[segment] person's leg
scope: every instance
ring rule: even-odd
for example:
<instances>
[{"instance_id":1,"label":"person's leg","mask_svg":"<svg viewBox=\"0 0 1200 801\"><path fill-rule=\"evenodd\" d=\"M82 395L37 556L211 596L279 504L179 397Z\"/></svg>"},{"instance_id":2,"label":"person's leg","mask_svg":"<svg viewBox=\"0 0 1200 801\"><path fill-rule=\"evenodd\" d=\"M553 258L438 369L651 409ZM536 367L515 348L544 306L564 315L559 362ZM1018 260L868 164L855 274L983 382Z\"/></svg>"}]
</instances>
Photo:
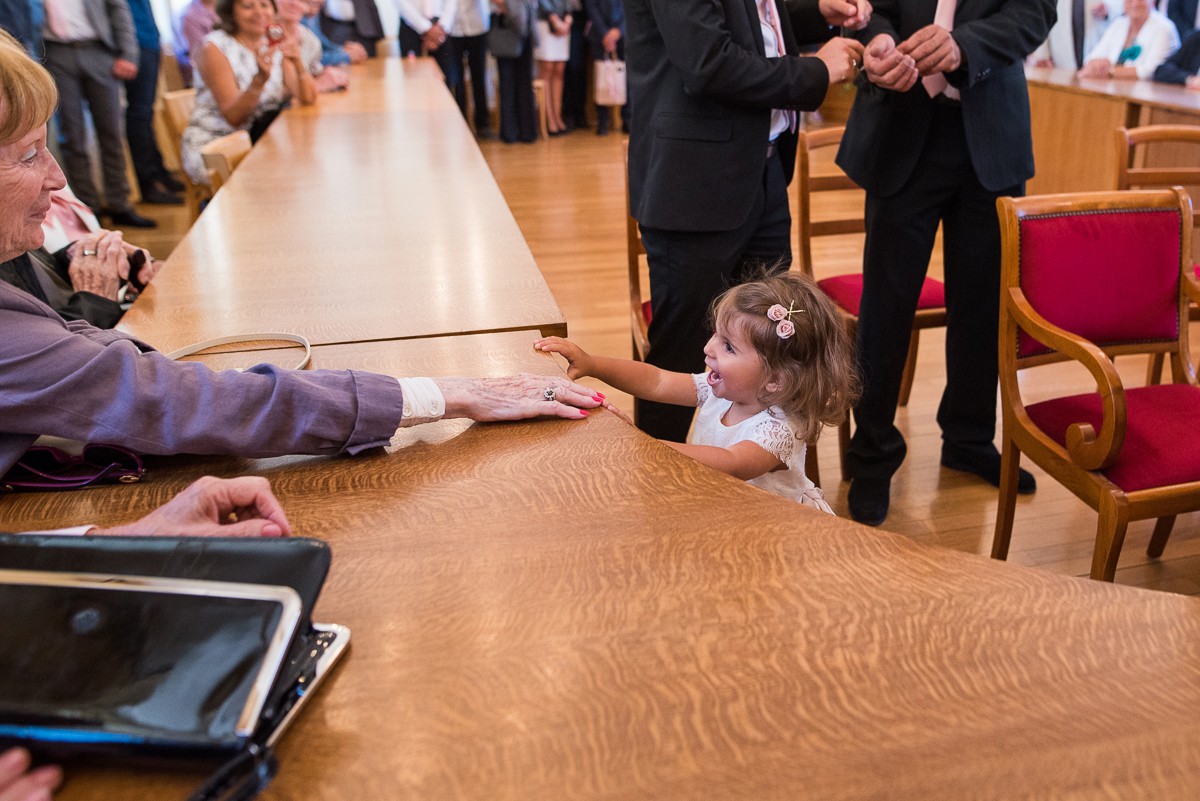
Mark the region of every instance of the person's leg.
<instances>
[{"instance_id":1,"label":"person's leg","mask_svg":"<svg viewBox=\"0 0 1200 801\"><path fill-rule=\"evenodd\" d=\"M499 134L502 141L509 143L517 141L519 128L517 102L517 58L497 58L496 63L499 82Z\"/></svg>"},{"instance_id":2,"label":"person's leg","mask_svg":"<svg viewBox=\"0 0 1200 801\"><path fill-rule=\"evenodd\" d=\"M45 65L53 78L59 93L58 118L60 137L59 145L67 178L72 190L81 201L98 213L101 209L101 199L91 176L90 163L86 140L87 136L84 112L83 76L80 71L76 49L46 42L47 53Z\"/></svg>"},{"instance_id":3,"label":"person's leg","mask_svg":"<svg viewBox=\"0 0 1200 801\"><path fill-rule=\"evenodd\" d=\"M574 14L572 27L569 36L569 53L568 60L563 66L563 85L560 115L569 128L587 128L588 124L586 104L589 67L588 60L588 47L584 32L588 23L588 15L583 9Z\"/></svg>"},{"instance_id":4,"label":"person's leg","mask_svg":"<svg viewBox=\"0 0 1200 801\"><path fill-rule=\"evenodd\" d=\"M126 112L125 116L127 140L136 177L144 199L159 197L165 199L165 188L156 185L167 173L153 132L153 113L161 52L142 48L140 55L138 74L135 79L125 82Z\"/></svg>"},{"instance_id":5,"label":"person's leg","mask_svg":"<svg viewBox=\"0 0 1200 801\"><path fill-rule=\"evenodd\" d=\"M463 42L471 75L474 125L477 137L490 135L491 127L488 104L486 63L487 53L486 35L465 37Z\"/></svg>"},{"instance_id":6,"label":"person's leg","mask_svg":"<svg viewBox=\"0 0 1200 801\"><path fill-rule=\"evenodd\" d=\"M399 25L398 38L398 48L400 57L419 56L422 54L423 44L421 35L401 18Z\"/></svg>"},{"instance_id":7,"label":"person's leg","mask_svg":"<svg viewBox=\"0 0 1200 801\"><path fill-rule=\"evenodd\" d=\"M943 435L942 464L951 468L971 472L997 486L1000 479L1000 455L994 444L995 431L998 360L998 311L1000 288L1000 228L995 202L998 197L1024 195L1023 184L993 193L980 186L973 173L968 173L956 202L947 211L944 223L944 242L947 312L946 349L947 384L936 416ZM1018 478L1018 492L1029 493L1037 489L1034 477L1022 469Z\"/></svg>"},{"instance_id":8,"label":"person's leg","mask_svg":"<svg viewBox=\"0 0 1200 801\"><path fill-rule=\"evenodd\" d=\"M564 86L564 76L565 62L558 62L550 62L550 83L546 89L548 97L548 106L554 127L559 131L568 130L562 114L562 105Z\"/></svg>"},{"instance_id":9,"label":"person's leg","mask_svg":"<svg viewBox=\"0 0 1200 801\"><path fill-rule=\"evenodd\" d=\"M114 212L125 212L131 210L127 175L121 109L121 82L112 75L113 56L98 47L79 49L80 64L87 75L83 87L95 129L100 153L105 209Z\"/></svg>"},{"instance_id":10,"label":"person's leg","mask_svg":"<svg viewBox=\"0 0 1200 801\"><path fill-rule=\"evenodd\" d=\"M528 42L522 53L514 62L514 93L516 110L517 138L524 143L536 141L538 134L538 122L536 104L533 89L533 61L532 44Z\"/></svg>"},{"instance_id":11,"label":"person's leg","mask_svg":"<svg viewBox=\"0 0 1200 801\"><path fill-rule=\"evenodd\" d=\"M896 194L885 198L868 192L865 206L867 235L864 252L863 293L856 334L856 344L864 390L854 410L856 427L847 452L848 468L853 481L848 498L852 517L862 523L877 525L885 520L890 502L890 479L905 458L906 444L895 424L895 414L912 323L944 205L954 196L962 169L961 152L940 142L934 124L910 181Z\"/></svg>"},{"instance_id":12,"label":"person's leg","mask_svg":"<svg viewBox=\"0 0 1200 801\"><path fill-rule=\"evenodd\" d=\"M465 89L463 62L464 48L462 38L448 36L443 44L435 52L436 59L445 77L446 85L453 95L465 119L467 118L467 105Z\"/></svg>"}]
</instances>

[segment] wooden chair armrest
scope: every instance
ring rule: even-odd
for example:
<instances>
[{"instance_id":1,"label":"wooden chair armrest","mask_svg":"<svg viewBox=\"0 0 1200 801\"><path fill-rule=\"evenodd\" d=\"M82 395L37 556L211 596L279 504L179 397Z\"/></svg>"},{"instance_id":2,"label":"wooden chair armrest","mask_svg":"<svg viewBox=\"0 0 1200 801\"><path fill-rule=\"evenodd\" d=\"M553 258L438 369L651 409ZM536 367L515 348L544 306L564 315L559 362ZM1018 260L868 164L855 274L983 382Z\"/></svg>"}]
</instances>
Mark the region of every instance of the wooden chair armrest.
<instances>
[{"instance_id":1,"label":"wooden chair armrest","mask_svg":"<svg viewBox=\"0 0 1200 801\"><path fill-rule=\"evenodd\" d=\"M1200 305L1200 282L1192 271L1188 271L1183 280L1183 289L1186 295L1191 302Z\"/></svg>"},{"instance_id":2,"label":"wooden chair armrest","mask_svg":"<svg viewBox=\"0 0 1200 801\"><path fill-rule=\"evenodd\" d=\"M1049 322L1034 310L1019 288L1009 287L1008 308L1019 327L1039 341L1083 365L1095 380L1102 404L1102 420L1099 435L1090 423L1072 423L1066 431L1066 446L1072 460L1081 468L1087 470L1100 470L1110 465L1119 453L1123 444L1127 423L1126 400L1122 382L1111 360L1097 345Z\"/></svg>"}]
</instances>

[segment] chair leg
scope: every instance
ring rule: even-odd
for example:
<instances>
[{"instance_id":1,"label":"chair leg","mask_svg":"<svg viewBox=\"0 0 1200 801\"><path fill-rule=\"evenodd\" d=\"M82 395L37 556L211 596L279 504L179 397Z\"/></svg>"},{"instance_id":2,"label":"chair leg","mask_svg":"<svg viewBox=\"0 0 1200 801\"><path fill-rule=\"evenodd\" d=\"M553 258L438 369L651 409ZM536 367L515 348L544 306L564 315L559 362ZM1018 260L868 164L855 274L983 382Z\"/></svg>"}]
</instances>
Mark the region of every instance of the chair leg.
<instances>
[{"instance_id":1,"label":"chair leg","mask_svg":"<svg viewBox=\"0 0 1200 801\"><path fill-rule=\"evenodd\" d=\"M1001 560L1007 559L1014 520L1020 451L1012 440L1005 437L1001 457L1000 481L995 529L991 557Z\"/></svg>"},{"instance_id":2,"label":"chair leg","mask_svg":"<svg viewBox=\"0 0 1200 801\"><path fill-rule=\"evenodd\" d=\"M1128 505L1123 497L1119 499L1111 494L1101 496L1099 507L1099 518L1097 528L1097 537L1090 575L1092 579L1112 582L1129 521Z\"/></svg>"},{"instance_id":3,"label":"chair leg","mask_svg":"<svg viewBox=\"0 0 1200 801\"><path fill-rule=\"evenodd\" d=\"M919 345L920 334L919 329L914 329L911 334L898 399L898 406L903 407L907 406L913 383Z\"/></svg>"},{"instance_id":4,"label":"chair leg","mask_svg":"<svg viewBox=\"0 0 1200 801\"><path fill-rule=\"evenodd\" d=\"M1162 555L1176 519L1174 515L1158 518L1151 539L1147 548L1147 555L1151 558L1157 559Z\"/></svg>"},{"instance_id":5,"label":"chair leg","mask_svg":"<svg viewBox=\"0 0 1200 801\"><path fill-rule=\"evenodd\" d=\"M534 95L538 113L541 136L544 140L548 138L548 116L546 104L545 87L545 81L541 79L535 79L533 82Z\"/></svg>"},{"instance_id":6,"label":"chair leg","mask_svg":"<svg viewBox=\"0 0 1200 801\"><path fill-rule=\"evenodd\" d=\"M1164 354L1160 353L1156 353L1151 355L1148 362L1145 382L1147 386L1156 385L1160 384L1164 363Z\"/></svg>"},{"instance_id":7,"label":"chair leg","mask_svg":"<svg viewBox=\"0 0 1200 801\"><path fill-rule=\"evenodd\" d=\"M805 466L805 474L819 489L821 486L818 452L816 442L809 442L806 447Z\"/></svg>"},{"instance_id":8,"label":"chair leg","mask_svg":"<svg viewBox=\"0 0 1200 801\"><path fill-rule=\"evenodd\" d=\"M839 455L842 481L847 482L851 480L848 464L848 452L851 436L851 412L847 411L845 416L839 426L838 431Z\"/></svg>"}]
</instances>

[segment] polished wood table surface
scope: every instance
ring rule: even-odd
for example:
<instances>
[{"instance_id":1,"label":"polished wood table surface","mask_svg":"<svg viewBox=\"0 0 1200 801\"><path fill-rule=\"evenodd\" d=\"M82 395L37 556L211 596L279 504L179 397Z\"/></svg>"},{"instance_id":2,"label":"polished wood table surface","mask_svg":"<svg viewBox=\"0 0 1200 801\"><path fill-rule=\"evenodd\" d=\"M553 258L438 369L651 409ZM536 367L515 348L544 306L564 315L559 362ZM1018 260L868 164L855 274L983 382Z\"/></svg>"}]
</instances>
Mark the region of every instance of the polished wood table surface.
<instances>
[{"instance_id":1,"label":"polished wood table surface","mask_svg":"<svg viewBox=\"0 0 1200 801\"><path fill-rule=\"evenodd\" d=\"M565 334L566 323L467 126L443 83L431 78L429 64L386 59L356 68L350 92L320 99L318 109L289 109L277 119L174 251L153 283L123 319L120 327L166 351L214 337L276 331L297 332L320 344L526 329Z\"/></svg>"},{"instance_id":2,"label":"polished wood table surface","mask_svg":"<svg viewBox=\"0 0 1200 801\"><path fill-rule=\"evenodd\" d=\"M316 616L353 628L352 651L281 743L281 771L267 799L954 799L1200 798L1200 600L1065 577L929 546L806 509L699 466L602 412L585 419L473 426L449 421L410 430L407 444L391 454L263 461L181 458L151 460L144 485L0 499L5 524L125 520L164 500L196 475L259 472L270 477L298 533L330 540L335 562ZM317 367L365 367L396 374L558 372L523 332L316 348ZM74 769L62 799L183 799L200 775Z\"/></svg>"},{"instance_id":3,"label":"polished wood table surface","mask_svg":"<svg viewBox=\"0 0 1200 801\"><path fill-rule=\"evenodd\" d=\"M1107 190L1115 189L1116 154L1114 132L1115 128L1157 124L1181 124L1200 125L1200 93L1179 86L1148 81L1080 80L1072 70L1028 67L1025 72L1029 82L1036 174L1027 187L1029 194ZM1200 160L1200 153L1184 153L1184 159Z\"/></svg>"}]
</instances>

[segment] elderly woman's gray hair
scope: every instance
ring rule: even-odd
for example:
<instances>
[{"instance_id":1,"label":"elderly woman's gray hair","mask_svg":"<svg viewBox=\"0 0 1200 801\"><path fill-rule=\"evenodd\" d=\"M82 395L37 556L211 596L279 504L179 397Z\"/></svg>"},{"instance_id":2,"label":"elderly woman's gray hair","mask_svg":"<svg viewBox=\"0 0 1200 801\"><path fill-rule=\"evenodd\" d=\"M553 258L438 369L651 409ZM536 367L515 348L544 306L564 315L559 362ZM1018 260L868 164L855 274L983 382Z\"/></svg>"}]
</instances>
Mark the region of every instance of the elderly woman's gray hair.
<instances>
[{"instance_id":1,"label":"elderly woman's gray hair","mask_svg":"<svg viewBox=\"0 0 1200 801\"><path fill-rule=\"evenodd\" d=\"M46 123L53 113L58 101L57 89L50 75L43 67L30 57L21 44L6 32L0 30L0 143L7 143Z\"/></svg>"}]
</instances>

